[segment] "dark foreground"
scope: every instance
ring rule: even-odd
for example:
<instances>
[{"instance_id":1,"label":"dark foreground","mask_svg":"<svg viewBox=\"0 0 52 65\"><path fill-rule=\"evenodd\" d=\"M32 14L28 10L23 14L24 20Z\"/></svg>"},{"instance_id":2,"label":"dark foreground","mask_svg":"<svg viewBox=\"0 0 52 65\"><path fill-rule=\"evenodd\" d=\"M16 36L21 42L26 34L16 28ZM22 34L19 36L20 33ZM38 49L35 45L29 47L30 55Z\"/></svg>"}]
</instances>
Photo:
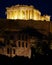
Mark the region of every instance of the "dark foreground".
<instances>
[{"instance_id":1,"label":"dark foreground","mask_svg":"<svg viewBox=\"0 0 52 65\"><path fill-rule=\"evenodd\" d=\"M3 65L1 64L6 65L13 65L11 64L18 65L28 65L26 64L31 65L35 65L39 64L37 65L42 64L40 65L45 64L49 64L47 63L52 64L52 56L44 55L37 55L33 57L30 59L26 57L25 59L25 57L21 57L15 56L14 58L10 58L6 56L2 55L0 55L0 65Z\"/></svg>"}]
</instances>

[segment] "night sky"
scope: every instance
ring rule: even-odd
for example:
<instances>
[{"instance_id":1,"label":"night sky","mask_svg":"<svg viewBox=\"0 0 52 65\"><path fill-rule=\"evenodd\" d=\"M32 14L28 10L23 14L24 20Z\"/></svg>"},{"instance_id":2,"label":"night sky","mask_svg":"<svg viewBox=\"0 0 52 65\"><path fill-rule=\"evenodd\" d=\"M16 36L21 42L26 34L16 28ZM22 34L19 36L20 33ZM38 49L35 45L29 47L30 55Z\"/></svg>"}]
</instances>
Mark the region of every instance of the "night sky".
<instances>
[{"instance_id":1,"label":"night sky","mask_svg":"<svg viewBox=\"0 0 52 65\"><path fill-rule=\"evenodd\" d=\"M9 7L10 6L19 4L24 5L33 5L34 7L40 11L41 11L42 15L45 14L47 14L51 16L51 21L52 19L52 1L50 0L0 0L0 18L6 18L5 11L6 11L6 7Z\"/></svg>"}]
</instances>

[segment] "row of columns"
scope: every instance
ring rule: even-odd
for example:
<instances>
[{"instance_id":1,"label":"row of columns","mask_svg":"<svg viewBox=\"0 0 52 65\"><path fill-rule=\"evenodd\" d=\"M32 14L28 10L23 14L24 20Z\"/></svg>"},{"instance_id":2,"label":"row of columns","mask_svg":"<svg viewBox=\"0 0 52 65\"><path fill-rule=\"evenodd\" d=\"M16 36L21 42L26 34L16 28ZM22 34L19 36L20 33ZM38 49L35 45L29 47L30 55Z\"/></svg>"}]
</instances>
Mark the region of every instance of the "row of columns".
<instances>
[{"instance_id":1,"label":"row of columns","mask_svg":"<svg viewBox=\"0 0 52 65\"><path fill-rule=\"evenodd\" d=\"M18 9L20 10L8 10L7 13L7 19L27 19L25 20L33 19L33 9L29 10L31 9L27 10L21 9L22 10Z\"/></svg>"},{"instance_id":2,"label":"row of columns","mask_svg":"<svg viewBox=\"0 0 52 65\"><path fill-rule=\"evenodd\" d=\"M30 46L30 43L29 43L29 36L28 35L26 36L26 35L22 35L21 33L20 35L15 35L15 36L13 36L14 37L14 39L10 39L10 35L7 35L7 37L5 38L5 42L4 42L6 45L9 44L9 45L12 44L12 45L15 44L15 46L17 46L17 47L26 47L26 48ZM26 37L27 37L27 38ZM23 38L23 39L22 39ZM25 39L26 38L26 39Z\"/></svg>"}]
</instances>

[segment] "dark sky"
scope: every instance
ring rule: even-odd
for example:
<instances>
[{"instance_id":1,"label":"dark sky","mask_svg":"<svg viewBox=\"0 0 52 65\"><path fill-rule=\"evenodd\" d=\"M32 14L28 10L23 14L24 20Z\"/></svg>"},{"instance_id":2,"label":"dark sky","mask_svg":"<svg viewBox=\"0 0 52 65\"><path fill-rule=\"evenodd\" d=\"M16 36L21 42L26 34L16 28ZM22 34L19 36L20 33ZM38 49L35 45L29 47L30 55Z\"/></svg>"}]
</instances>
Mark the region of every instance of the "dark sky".
<instances>
[{"instance_id":1,"label":"dark sky","mask_svg":"<svg viewBox=\"0 0 52 65\"><path fill-rule=\"evenodd\" d=\"M24 5L22 4L27 5L32 5L36 8L40 10L42 13L42 14L46 14L51 15L51 21L52 19L52 1L50 0L0 0L0 18L6 18L5 14L6 8L7 7L14 5L20 4Z\"/></svg>"}]
</instances>

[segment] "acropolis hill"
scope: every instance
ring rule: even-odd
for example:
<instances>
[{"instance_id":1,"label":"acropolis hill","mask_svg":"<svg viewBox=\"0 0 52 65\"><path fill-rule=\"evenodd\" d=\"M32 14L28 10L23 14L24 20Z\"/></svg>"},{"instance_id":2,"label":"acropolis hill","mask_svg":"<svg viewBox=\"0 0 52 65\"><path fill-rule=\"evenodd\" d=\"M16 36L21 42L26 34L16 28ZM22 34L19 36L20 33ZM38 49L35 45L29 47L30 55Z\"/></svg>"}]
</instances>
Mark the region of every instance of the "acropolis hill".
<instances>
[{"instance_id":1,"label":"acropolis hill","mask_svg":"<svg viewBox=\"0 0 52 65\"><path fill-rule=\"evenodd\" d=\"M31 49L32 45L36 50L37 48L37 52L35 53L39 52L37 53L44 54L42 51L42 48L41 47L37 47L37 44L41 44L39 43L43 44L46 43L44 44L49 44L49 49L51 49L52 51L52 22L50 20L50 16L48 15L44 15L42 16L40 11L36 9L32 6L22 5L14 5L16 6L7 7L6 9L6 13L7 19L0 19L0 54L9 56L10 58L10 56L13 57L17 55L18 56L22 56L29 57L30 59L31 55Z\"/></svg>"}]
</instances>

